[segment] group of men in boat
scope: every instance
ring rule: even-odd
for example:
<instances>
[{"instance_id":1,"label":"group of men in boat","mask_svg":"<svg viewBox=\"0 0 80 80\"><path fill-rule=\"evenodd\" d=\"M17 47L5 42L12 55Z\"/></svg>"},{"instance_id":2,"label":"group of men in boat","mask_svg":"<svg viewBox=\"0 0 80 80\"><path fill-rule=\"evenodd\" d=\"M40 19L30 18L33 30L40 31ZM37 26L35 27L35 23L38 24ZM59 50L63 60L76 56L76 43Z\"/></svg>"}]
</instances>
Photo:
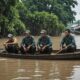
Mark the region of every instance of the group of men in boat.
<instances>
[{"instance_id":1,"label":"group of men in boat","mask_svg":"<svg viewBox=\"0 0 80 80\"><path fill-rule=\"evenodd\" d=\"M47 31L45 30L41 30L40 34L41 32L41 34L38 40L37 45L35 43L34 37L31 35L30 30L27 30L24 35L24 39L23 37L20 47L18 46L18 42L16 38L11 34L8 34L8 38L9 38L7 42L4 43L5 49L10 53L18 53L18 51L19 51L24 54L28 53L31 54L35 54L36 51L38 51L38 53L47 54L49 54L53 51L52 46L52 42L50 38L47 34ZM68 29L67 28L64 32L64 36L61 41L60 46L60 52L72 52L76 51L76 45L74 37L72 36L70 30Z\"/></svg>"}]
</instances>

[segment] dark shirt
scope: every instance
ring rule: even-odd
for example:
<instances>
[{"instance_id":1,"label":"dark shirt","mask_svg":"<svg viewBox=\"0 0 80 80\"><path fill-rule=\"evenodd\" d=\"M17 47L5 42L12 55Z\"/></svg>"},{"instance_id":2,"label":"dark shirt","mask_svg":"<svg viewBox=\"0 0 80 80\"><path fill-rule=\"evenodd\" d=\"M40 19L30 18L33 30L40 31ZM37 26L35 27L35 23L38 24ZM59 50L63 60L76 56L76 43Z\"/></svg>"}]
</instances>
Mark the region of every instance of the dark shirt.
<instances>
[{"instance_id":1,"label":"dark shirt","mask_svg":"<svg viewBox=\"0 0 80 80\"><path fill-rule=\"evenodd\" d=\"M69 36L66 36L62 39L61 44L62 47L64 44L67 46L71 44L71 45L75 47L76 45L74 37L71 35L67 35Z\"/></svg>"},{"instance_id":2,"label":"dark shirt","mask_svg":"<svg viewBox=\"0 0 80 80\"><path fill-rule=\"evenodd\" d=\"M30 45L35 46L35 42L33 37L31 36L23 38L21 45L25 45L29 46Z\"/></svg>"},{"instance_id":3,"label":"dark shirt","mask_svg":"<svg viewBox=\"0 0 80 80\"><path fill-rule=\"evenodd\" d=\"M48 45L49 47L52 46L52 43L49 37L50 36L46 36L44 37L40 37L38 40L38 45L40 46L43 45L41 46Z\"/></svg>"}]
</instances>

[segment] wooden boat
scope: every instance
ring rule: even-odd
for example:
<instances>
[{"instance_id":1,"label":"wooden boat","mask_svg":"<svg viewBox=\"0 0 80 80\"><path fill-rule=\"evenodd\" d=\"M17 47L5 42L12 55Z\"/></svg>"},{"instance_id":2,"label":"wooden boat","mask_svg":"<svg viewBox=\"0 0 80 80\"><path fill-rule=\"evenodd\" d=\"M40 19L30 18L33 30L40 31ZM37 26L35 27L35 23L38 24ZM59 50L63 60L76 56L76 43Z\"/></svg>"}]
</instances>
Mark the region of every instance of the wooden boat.
<instances>
[{"instance_id":1,"label":"wooden boat","mask_svg":"<svg viewBox=\"0 0 80 80\"><path fill-rule=\"evenodd\" d=\"M24 55L22 54L8 53L2 52L4 53L0 52L0 57L11 58L22 59L26 59L39 60L80 60L80 50L75 51L77 52L69 53L62 53L56 54L56 51L53 51L55 52L49 55L50 54L36 54L32 55L28 54Z\"/></svg>"}]
</instances>

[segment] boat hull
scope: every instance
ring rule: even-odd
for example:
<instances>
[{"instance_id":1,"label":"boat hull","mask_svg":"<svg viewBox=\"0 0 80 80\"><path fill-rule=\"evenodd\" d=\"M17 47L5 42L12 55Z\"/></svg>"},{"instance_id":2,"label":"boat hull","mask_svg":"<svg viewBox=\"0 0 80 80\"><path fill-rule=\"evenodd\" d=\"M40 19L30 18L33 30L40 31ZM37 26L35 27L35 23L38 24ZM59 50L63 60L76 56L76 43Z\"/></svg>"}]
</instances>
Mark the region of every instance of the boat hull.
<instances>
[{"instance_id":1,"label":"boat hull","mask_svg":"<svg viewBox=\"0 0 80 80\"><path fill-rule=\"evenodd\" d=\"M22 59L26 59L39 60L80 60L80 53L79 52L77 53L69 53L55 54L50 54L52 55L44 54L40 54L36 55L38 54L32 55L28 55L18 54L8 53L10 54L5 53L1 53L0 56L1 57L9 58Z\"/></svg>"},{"instance_id":2,"label":"boat hull","mask_svg":"<svg viewBox=\"0 0 80 80\"><path fill-rule=\"evenodd\" d=\"M26 59L39 60L80 60L80 49L77 49L77 51L72 53L56 53L60 51L58 50L53 50L53 53L51 54L32 54L34 55L27 54L23 54L17 53L19 54L12 53L8 53L3 49L1 49L0 52L0 57L8 58L21 59ZM38 53L38 52L37 51L37 53Z\"/></svg>"}]
</instances>

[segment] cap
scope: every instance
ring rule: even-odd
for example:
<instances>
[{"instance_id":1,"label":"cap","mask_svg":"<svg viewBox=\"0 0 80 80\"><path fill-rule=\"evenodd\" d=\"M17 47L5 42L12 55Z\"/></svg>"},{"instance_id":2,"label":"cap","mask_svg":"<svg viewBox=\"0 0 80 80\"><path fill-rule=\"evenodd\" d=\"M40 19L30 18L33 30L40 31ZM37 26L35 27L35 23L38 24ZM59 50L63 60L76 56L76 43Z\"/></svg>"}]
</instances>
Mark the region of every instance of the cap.
<instances>
[{"instance_id":1,"label":"cap","mask_svg":"<svg viewBox=\"0 0 80 80\"><path fill-rule=\"evenodd\" d=\"M48 31L44 30L41 30L40 34L41 33L46 33Z\"/></svg>"},{"instance_id":2,"label":"cap","mask_svg":"<svg viewBox=\"0 0 80 80\"><path fill-rule=\"evenodd\" d=\"M8 36L9 38L13 37L13 34L8 34Z\"/></svg>"},{"instance_id":3,"label":"cap","mask_svg":"<svg viewBox=\"0 0 80 80\"><path fill-rule=\"evenodd\" d=\"M26 30L25 33L30 33L30 30Z\"/></svg>"}]
</instances>

